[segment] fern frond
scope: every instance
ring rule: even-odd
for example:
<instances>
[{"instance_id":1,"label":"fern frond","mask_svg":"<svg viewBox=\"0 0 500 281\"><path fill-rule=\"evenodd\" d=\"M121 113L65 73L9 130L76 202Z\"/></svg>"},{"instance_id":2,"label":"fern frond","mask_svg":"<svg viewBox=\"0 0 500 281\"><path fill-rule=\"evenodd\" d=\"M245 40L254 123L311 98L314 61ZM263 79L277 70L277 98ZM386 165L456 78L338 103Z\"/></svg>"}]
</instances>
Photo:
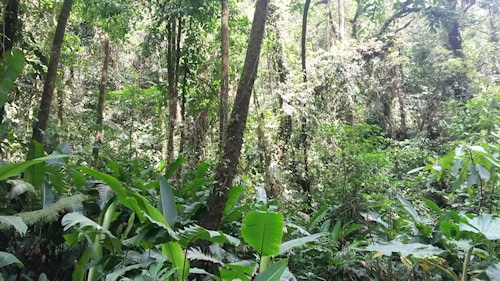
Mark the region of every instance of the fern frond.
<instances>
[{"instance_id":1,"label":"fern frond","mask_svg":"<svg viewBox=\"0 0 500 281\"><path fill-rule=\"evenodd\" d=\"M211 255L203 253L201 249L198 247L194 248L190 248L186 251L186 255L189 260L199 260L206 261L222 265L224 265L222 261L218 259Z\"/></svg>"}]
</instances>

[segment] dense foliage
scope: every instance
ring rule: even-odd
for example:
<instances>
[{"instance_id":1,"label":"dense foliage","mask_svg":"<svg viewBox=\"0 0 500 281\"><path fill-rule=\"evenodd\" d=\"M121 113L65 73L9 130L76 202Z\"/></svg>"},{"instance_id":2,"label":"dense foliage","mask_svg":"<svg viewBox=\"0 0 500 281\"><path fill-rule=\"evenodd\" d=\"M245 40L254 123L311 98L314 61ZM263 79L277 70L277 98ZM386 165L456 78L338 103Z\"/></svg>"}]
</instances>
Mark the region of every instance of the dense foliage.
<instances>
[{"instance_id":1,"label":"dense foliage","mask_svg":"<svg viewBox=\"0 0 500 281\"><path fill-rule=\"evenodd\" d=\"M64 0L2 0L0 83L0 280L447 280L499 280L500 272L500 59L500 2L496 0L317 1L269 0L264 35L253 86L248 115L243 123L244 140L237 160L224 157L235 141L230 128L218 122L224 114L238 117L242 107L235 102L246 81L244 65L254 47L250 46L255 1L229 0L229 107L219 104L222 82L220 1L142 0L75 0L65 29L50 110L40 106L54 48L54 36ZM228 193L217 229L202 227L218 193ZM31 140L42 111L49 115L47 127L42 131L43 143ZM223 168L235 163L237 167L229 189L220 190Z\"/></svg>"}]
</instances>

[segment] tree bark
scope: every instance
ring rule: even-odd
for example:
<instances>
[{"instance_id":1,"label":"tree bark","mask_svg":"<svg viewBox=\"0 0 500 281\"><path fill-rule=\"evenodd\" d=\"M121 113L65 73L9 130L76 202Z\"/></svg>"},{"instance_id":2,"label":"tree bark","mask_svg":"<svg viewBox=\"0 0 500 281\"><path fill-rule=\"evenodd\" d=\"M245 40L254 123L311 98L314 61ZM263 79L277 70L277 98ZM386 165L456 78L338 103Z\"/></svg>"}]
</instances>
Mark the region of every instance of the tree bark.
<instances>
[{"instance_id":1,"label":"tree bark","mask_svg":"<svg viewBox=\"0 0 500 281\"><path fill-rule=\"evenodd\" d=\"M99 93L97 109L97 123L96 121L97 128L93 150L93 156L94 160L93 166L96 167L98 162L99 150L102 144L103 138L103 127L102 129L103 121L104 101L107 84L108 76L108 67L110 55L110 44L109 33L105 33L103 39L104 57L101 75L101 80L99 86Z\"/></svg>"},{"instance_id":2,"label":"tree bark","mask_svg":"<svg viewBox=\"0 0 500 281\"><path fill-rule=\"evenodd\" d=\"M1 35L2 41L0 57L6 52L9 52L12 48L15 41L15 37L17 29L16 29L18 18L19 4L18 0L8 0L4 13L4 22ZM0 107L0 126L3 122L4 116L5 111L3 103Z\"/></svg>"},{"instance_id":3,"label":"tree bark","mask_svg":"<svg viewBox=\"0 0 500 281\"><path fill-rule=\"evenodd\" d=\"M309 175L308 158L308 143L307 122L307 118L303 115L301 119L301 130L300 139L301 143L298 145L302 147L303 155L303 159L304 171L303 176L297 173L299 175L297 181L298 183L306 194L307 198L306 200L309 205L311 201L310 190L310 179ZM304 5L302 27L301 54L302 67L303 83L307 82L306 55L306 45L307 23L308 12L311 0L306 0Z\"/></svg>"},{"instance_id":4,"label":"tree bark","mask_svg":"<svg viewBox=\"0 0 500 281\"><path fill-rule=\"evenodd\" d=\"M338 0L338 14L339 30L339 34L340 46L343 47L345 43L345 13L344 0Z\"/></svg>"},{"instance_id":5,"label":"tree bark","mask_svg":"<svg viewBox=\"0 0 500 281\"><path fill-rule=\"evenodd\" d=\"M302 69L303 81L305 82L307 81L306 64L306 44L307 24L307 20L308 12L311 0L305 0L304 8L303 13L302 29L301 44L301 55Z\"/></svg>"},{"instance_id":6,"label":"tree bark","mask_svg":"<svg viewBox=\"0 0 500 281\"><path fill-rule=\"evenodd\" d=\"M221 3L222 7L221 24L221 56L222 54L221 63L221 84L220 103L219 116L220 120L219 129L220 129L219 144L220 149L222 149L223 140L224 138L223 134L225 130L227 120L228 104L229 82L229 28L228 24L229 18L229 11L228 0L222 0Z\"/></svg>"},{"instance_id":7,"label":"tree bark","mask_svg":"<svg viewBox=\"0 0 500 281\"><path fill-rule=\"evenodd\" d=\"M63 43L65 30L71 10L73 4L73 0L64 0L58 19L56 30L54 36L48 68L43 91L41 103L38 115L38 123L33 127L32 140L43 143L44 133L47 127L55 84L62 43Z\"/></svg>"},{"instance_id":8,"label":"tree bark","mask_svg":"<svg viewBox=\"0 0 500 281\"><path fill-rule=\"evenodd\" d=\"M182 25L181 17L178 18L174 17L170 21L168 33L167 65L168 77L167 76L168 83L169 105L168 139L167 142L167 158L172 159L174 158L174 136L177 128L178 116L178 84L179 74L180 48L181 31Z\"/></svg>"},{"instance_id":9,"label":"tree bark","mask_svg":"<svg viewBox=\"0 0 500 281\"><path fill-rule=\"evenodd\" d=\"M267 15L268 5L268 0L258 0L256 4L255 13L249 40L246 56L233 107L223 143L222 160L217 164L215 179L213 189L209 196L207 203L207 211L202 213L199 219L200 225L208 229L217 229L220 223L236 171L243 141L243 136L246 125L250 99L254 83L257 73L259 59Z\"/></svg>"}]
</instances>

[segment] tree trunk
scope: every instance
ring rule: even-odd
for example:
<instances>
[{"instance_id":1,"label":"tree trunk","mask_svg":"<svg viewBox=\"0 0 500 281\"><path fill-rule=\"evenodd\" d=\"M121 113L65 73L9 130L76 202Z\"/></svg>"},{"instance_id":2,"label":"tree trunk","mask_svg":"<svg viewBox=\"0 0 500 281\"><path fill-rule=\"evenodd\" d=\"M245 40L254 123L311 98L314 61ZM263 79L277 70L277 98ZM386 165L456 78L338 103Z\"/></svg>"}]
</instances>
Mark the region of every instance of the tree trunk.
<instances>
[{"instance_id":1,"label":"tree trunk","mask_svg":"<svg viewBox=\"0 0 500 281\"><path fill-rule=\"evenodd\" d=\"M338 10L339 34L340 46L343 47L345 43L345 15L344 0L338 0Z\"/></svg>"},{"instance_id":2,"label":"tree trunk","mask_svg":"<svg viewBox=\"0 0 500 281\"><path fill-rule=\"evenodd\" d=\"M97 109L97 123L96 121L97 128L93 150L93 155L94 161L93 166L97 167L99 152L103 139L103 127L102 129L103 121L104 101L107 84L108 76L108 67L110 55L110 44L109 33L105 33L103 41L104 55L103 65L101 75L101 80L99 86L99 93Z\"/></svg>"},{"instance_id":3,"label":"tree trunk","mask_svg":"<svg viewBox=\"0 0 500 281\"><path fill-rule=\"evenodd\" d=\"M171 19L169 26L168 35L167 64L168 78L169 110L168 135L167 148L167 158L172 159L174 158L174 137L177 125L178 117L178 86L179 72L178 74L180 55L180 43L182 22L180 16L177 20L175 17Z\"/></svg>"},{"instance_id":4,"label":"tree trunk","mask_svg":"<svg viewBox=\"0 0 500 281\"><path fill-rule=\"evenodd\" d=\"M221 0L222 7L221 24L221 52L222 56L221 61L221 83L220 104L219 115L220 121L219 127L220 131L219 142L219 148L222 149L222 145L224 137L223 134L225 130L227 120L228 104L229 82L229 28L228 24L229 18L229 11L228 0Z\"/></svg>"},{"instance_id":5,"label":"tree trunk","mask_svg":"<svg viewBox=\"0 0 500 281\"><path fill-rule=\"evenodd\" d=\"M307 26L307 22L308 12L311 0L305 0L304 8L303 13L302 29L301 44L301 55L302 69L303 81L305 82L307 81L306 64L306 42Z\"/></svg>"},{"instance_id":6,"label":"tree trunk","mask_svg":"<svg viewBox=\"0 0 500 281\"><path fill-rule=\"evenodd\" d=\"M301 173L296 173L299 175L297 180L298 183L306 194L307 198L306 200L309 205L310 201L310 179L309 175L308 158L308 143L307 122L307 118L303 115L301 119L301 132L300 143L299 148L301 145L303 152L303 158L304 172L302 177ZM303 16L302 28L301 49L302 72L303 78L303 83L307 82L306 55L306 45L307 23L308 12L311 0L306 0L304 5Z\"/></svg>"},{"instance_id":7,"label":"tree trunk","mask_svg":"<svg viewBox=\"0 0 500 281\"><path fill-rule=\"evenodd\" d=\"M246 125L250 99L254 83L256 78L259 59L267 15L268 0L257 0L255 12L245 60L234 103L227 129L224 138L222 154L222 160L217 164L215 179L213 189L209 196L207 203L207 211L202 213L199 219L200 225L208 229L217 229L220 223L236 171L243 141L243 135Z\"/></svg>"},{"instance_id":8,"label":"tree trunk","mask_svg":"<svg viewBox=\"0 0 500 281\"><path fill-rule=\"evenodd\" d=\"M0 57L6 52L8 52L12 49L15 39L18 16L19 5L18 0L8 0L4 13L4 20L3 27L0 34L2 41ZM4 105L3 103L0 107L0 126L3 122L5 112Z\"/></svg>"},{"instance_id":9,"label":"tree trunk","mask_svg":"<svg viewBox=\"0 0 500 281\"><path fill-rule=\"evenodd\" d=\"M358 20L360 16L362 8L361 4L361 0L356 0L356 11L354 16L352 20L351 21L352 27L351 32L351 36L353 39L357 39L358 27Z\"/></svg>"},{"instance_id":10,"label":"tree trunk","mask_svg":"<svg viewBox=\"0 0 500 281\"><path fill-rule=\"evenodd\" d=\"M32 140L43 143L44 133L47 127L55 84L60 55L66 26L71 10L73 4L73 0L64 0L59 16L56 29L54 36L48 68L38 116L38 121L33 129Z\"/></svg>"}]
</instances>

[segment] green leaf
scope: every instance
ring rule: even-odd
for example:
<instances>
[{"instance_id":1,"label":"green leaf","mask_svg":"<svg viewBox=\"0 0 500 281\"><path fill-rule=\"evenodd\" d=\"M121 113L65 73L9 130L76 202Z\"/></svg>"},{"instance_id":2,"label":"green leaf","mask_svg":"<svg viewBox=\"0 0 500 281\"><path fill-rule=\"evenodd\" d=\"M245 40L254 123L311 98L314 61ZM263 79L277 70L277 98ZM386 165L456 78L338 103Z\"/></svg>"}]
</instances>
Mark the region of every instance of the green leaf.
<instances>
[{"instance_id":1,"label":"green leaf","mask_svg":"<svg viewBox=\"0 0 500 281\"><path fill-rule=\"evenodd\" d=\"M50 207L54 200L54 197L50 183L46 180L45 179L44 183L41 188L41 195L42 199L43 209Z\"/></svg>"},{"instance_id":2,"label":"green leaf","mask_svg":"<svg viewBox=\"0 0 500 281\"><path fill-rule=\"evenodd\" d=\"M45 169L45 162L41 162L30 166L26 168L24 177L26 181L34 186L38 190L43 185L46 170ZM42 144L41 144L36 141L31 141L28 155L27 159L36 159L44 156L45 154Z\"/></svg>"},{"instance_id":3,"label":"green leaf","mask_svg":"<svg viewBox=\"0 0 500 281\"><path fill-rule=\"evenodd\" d=\"M25 235L28 229L28 227L23 221L20 217L14 216L0 216L0 223L4 223L14 227L21 235Z\"/></svg>"},{"instance_id":4,"label":"green leaf","mask_svg":"<svg viewBox=\"0 0 500 281\"><path fill-rule=\"evenodd\" d=\"M285 253L293 248L300 247L306 244L307 243L314 241L320 237L326 235L326 233L319 233L311 235L308 236L295 239L282 243L280 247L279 254L280 255L284 254Z\"/></svg>"},{"instance_id":5,"label":"green leaf","mask_svg":"<svg viewBox=\"0 0 500 281\"><path fill-rule=\"evenodd\" d=\"M49 155L51 156L47 156L31 160L24 162L12 164L8 164L1 167L0 168L0 180L3 180L12 177L16 176L27 168L33 165L53 159L61 158L70 157L69 155Z\"/></svg>"},{"instance_id":6,"label":"green leaf","mask_svg":"<svg viewBox=\"0 0 500 281\"><path fill-rule=\"evenodd\" d=\"M0 268L1 268L14 263L18 265L18 267L22 267L23 266L22 262L13 255L13 254L1 251L0 252Z\"/></svg>"},{"instance_id":7,"label":"green leaf","mask_svg":"<svg viewBox=\"0 0 500 281\"><path fill-rule=\"evenodd\" d=\"M64 231L66 231L70 228L74 226L78 226L80 228L90 227L96 230L102 231L104 233L108 234L109 236L113 236L110 232L94 221L85 216L80 213L76 212L71 212L73 213L68 213L64 215L61 221L62 226L64 227Z\"/></svg>"},{"instance_id":8,"label":"green leaf","mask_svg":"<svg viewBox=\"0 0 500 281\"><path fill-rule=\"evenodd\" d=\"M141 222L145 222L145 219L149 219L152 223L156 224L161 227L166 229L170 229L167 222L160 211L155 207L150 204L148 200L138 193L129 190L123 187L117 179L110 175L105 174L86 167L80 167L79 169L89 175L96 179L104 181L110 187L117 193L117 197L121 204L122 204L131 210L135 212Z\"/></svg>"},{"instance_id":9,"label":"green leaf","mask_svg":"<svg viewBox=\"0 0 500 281\"><path fill-rule=\"evenodd\" d=\"M412 174L420 171L424 169L426 167L424 166L420 167L419 167L411 170L406 173L408 174Z\"/></svg>"},{"instance_id":10,"label":"green leaf","mask_svg":"<svg viewBox=\"0 0 500 281\"><path fill-rule=\"evenodd\" d=\"M330 210L330 208L329 207L325 205L315 212L313 216L311 217L311 221L309 225L308 230L310 232L312 232L319 223L327 214Z\"/></svg>"},{"instance_id":11,"label":"green leaf","mask_svg":"<svg viewBox=\"0 0 500 281\"><path fill-rule=\"evenodd\" d=\"M428 199L424 197L420 197L421 200L432 210L438 215L441 216L442 213L441 210L437 204L431 200Z\"/></svg>"},{"instance_id":12,"label":"green leaf","mask_svg":"<svg viewBox=\"0 0 500 281\"><path fill-rule=\"evenodd\" d=\"M486 214L484 213L480 215L471 219L471 218L466 217L467 221L467 224L463 223L460 224L460 229L463 231L467 231L475 233L480 233L484 235L488 240L495 240L500 239L500 218L493 218L491 214Z\"/></svg>"},{"instance_id":13,"label":"green leaf","mask_svg":"<svg viewBox=\"0 0 500 281\"><path fill-rule=\"evenodd\" d=\"M170 179L173 175L182 165L187 160L184 158L178 158L171 164L165 173L165 175L164 175L166 179Z\"/></svg>"},{"instance_id":14,"label":"green leaf","mask_svg":"<svg viewBox=\"0 0 500 281\"><path fill-rule=\"evenodd\" d=\"M229 241L232 245L237 246L241 243L238 239L231 236L220 231L208 230L200 226L196 225L191 225L186 227L183 229L179 230L180 238L178 242L184 247L188 248L188 246L196 241L201 239L209 241L213 243L222 244Z\"/></svg>"},{"instance_id":15,"label":"green leaf","mask_svg":"<svg viewBox=\"0 0 500 281\"><path fill-rule=\"evenodd\" d=\"M170 226L174 226L177 218L177 210L175 202L175 198L173 193L172 188L165 177L160 176L160 208L165 219Z\"/></svg>"},{"instance_id":16,"label":"green leaf","mask_svg":"<svg viewBox=\"0 0 500 281\"><path fill-rule=\"evenodd\" d=\"M491 280L498 280L500 276L500 263L490 265L486 270L486 273L490 279Z\"/></svg>"},{"instance_id":17,"label":"green leaf","mask_svg":"<svg viewBox=\"0 0 500 281\"><path fill-rule=\"evenodd\" d=\"M113 281L117 280L125 273L131 270L144 268L151 264L149 263L143 263L139 264L135 264L120 268L107 275L106 276L105 280L108 281Z\"/></svg>"},{"instance_id":18,"label":"green leaf","mask_svg":"<svg viewBox=\"0 0 500 281\"><path fill-rule=\"evenodd\" d=\"M162 244L162 248L163 254L167 256L170 262L172 263L173 267L177 269L178 279L179 281L183 281L188 275L190 266L188 261L180 244L174 241Z\"/></svg>"},{"instance_id":19,"label":"green leaf","mask_svg":"<svg viewBox=\"0 0 500 281\"><path fill-rule=\"evenodd\" d=\"M285 270L287 266L288 260L284 259L285 260L280 260L280 261L273 264L268 268L264 271L256 276L255 281L279 281L281 276Z\"/></svg>"},{"instance_id":20,"label":"green leaf","mask_svg":"<svg viewBox=\"0 0 500 281\"><path fill-rule=\"evenodd\" d=\"M22 180L7 180L7 183L11 184L13 186L7 195L7 198L11 199L15 198L24 193L29 192L35 193L35 188L29 183Z\"/></svg>"},{"instance_id":21,"label":"green leaf","mask_svg":"<svg viewBox=\"0 0 500 281\"><path fill-rule=\"evenodd\" d=\"M14 49L10 52L6 52L2 55L3 59L1 60L2 64L0 68L0 106L4 106L7 99L7 93L11 90L13 86L15 81L20 74L22 70L25 61L25 57L21 51L17 49Z\"/></svg>"},{"instance_id":22,"label":"green leaf","mask_svg":"<svg viewBox=\"0 0 500 281\"><path fill-rule=\"evenodd\" d=\"M224 265L224 267L220 268L220 273L222 280L232 280L239 279L243 281L247 281L251 280L251 278L255 265L255 263L247 263L245 264L241 262L240 263L236 263L228 264Z\"/></svg>"},{"instance_id":23,"label":"green leaf","mask_svg":"<svg viewBox=\"0 0 500 281\"><path fill-rule=\"evenodd\" d=\"M388 224L384 221L382 220L381 215L376 212L370 211L366 213L359 213L364 217L365 221L374 221L379 223L385 227L386 228L388 228Z\"/></svg>"},{"instance_id":24,"label":"green leaf","mask_svg":"<svg viewBox=\"0 0 500 281\"><path fill-rule=\"evenodd\" d=\"M481 179L482 180L486 182L489 181L491 174L490 176L490 171L481 165L480 164L476 164L476 170Z\"/></svg>"},{"instance_id":25,"label":"green leaf","mask_svg":"<svg viewBox=\"0 0 500 281\"><path fill-rule=\"evenodd\" d=\"M412 215L415 220L415 221L420 222L421 220L421 219L417 212L414 208L412 204L402 196L401 196L398 192L397 197L407 211Z\"/></svg>"},{"instance_id":26,"label":"green leaf","mask_svg":"<svg viewBox=\"0 0 500 281\"><path fill-rule=\"evenodd\" d=\"M411 255L417 258L425 258L423 257L438 255L444 252L444 251L434 246L420 243L414 243L404 244L398 241L392 241L387 244L377 244L377 243L369 245L365 250L378 252L386 256L390 256L394 253L398 253L404 257Z\"/></svg>"},{"instance_id":27,"label":"green leaf","mask_svg":"<svg viewBox=\"0 0 500 281\"><path fill-rule=\"evenodd\" d=\"M338 220L334 226L331 232L330 241L333 245L337 245L338 242L342 234L342 221L340 220Z\"/></svg>"},{"instance_id":28,"label":"green leaf","mask_svg":"<svg viewBox=\"0 0 500 281\"><path fill-rule=\"evenodd\" d=\"M283 217L281 213L252 211L244 218L241 232L246 243L247 243L259 253L263 256L273 256L279 253L283 230Z\"/></svg>"},{"instance_id":29,"label":"green leaf","mask_svg":"<svg viewBox=\"0 0 500 281\"><path fill-rule=\"evenodd\" d=\"M224 214L226 214L233 208L237 201L241 196L245 190L245 188L241 186L235 186L230 189L230 191L229 196L225 207Z\"/></svg>"}]
</instances>

